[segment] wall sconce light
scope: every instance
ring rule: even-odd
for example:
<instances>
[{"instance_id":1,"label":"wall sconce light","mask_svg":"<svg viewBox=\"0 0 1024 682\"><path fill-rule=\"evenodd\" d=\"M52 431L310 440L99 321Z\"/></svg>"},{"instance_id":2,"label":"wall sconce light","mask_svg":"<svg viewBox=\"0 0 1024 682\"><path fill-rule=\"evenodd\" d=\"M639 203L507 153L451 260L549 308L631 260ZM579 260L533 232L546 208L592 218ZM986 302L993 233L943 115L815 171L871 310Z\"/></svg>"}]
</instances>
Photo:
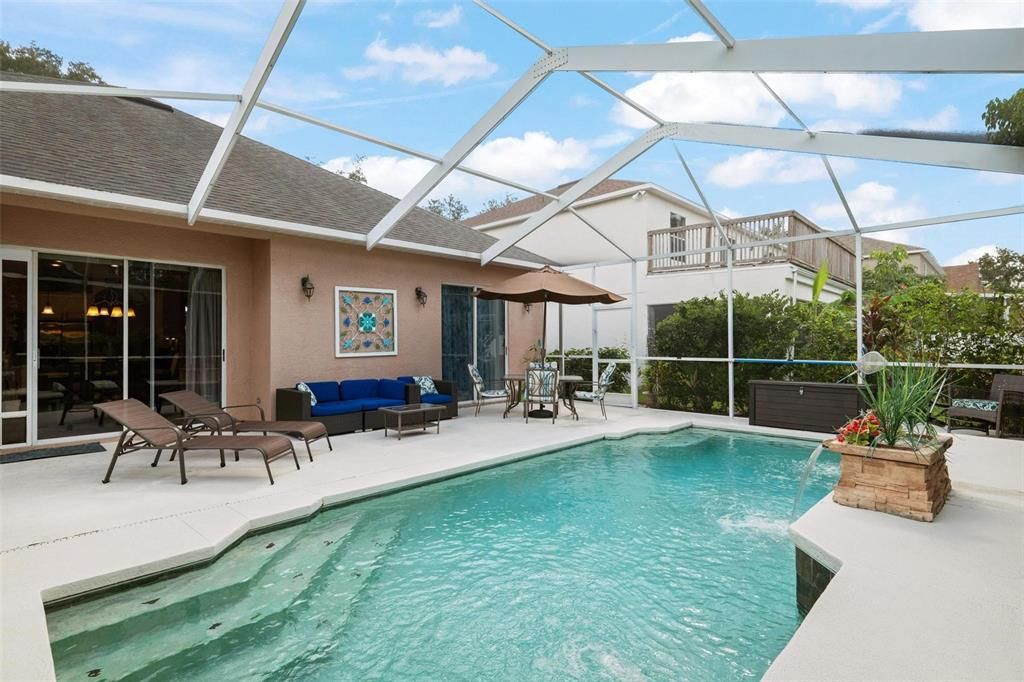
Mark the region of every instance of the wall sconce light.
<instances>
[{"instance_id":1,"label":"wall sconce light","mask_svg":"<svg viewBox=\"0 0 1024 682\"><path fill-rule=\"evenodd\" d=\"M426 306L428 299L428 295L426 291L421 287L417 286L415 290L415 295L417 300L422 307Z\"/></svg>"},{"instance_id":2,"label":"wall sconce light","mask_svg":"<svg viewBox=\"0 0 1024 682\"><path fill-rule=\"evenodd\" d=\"M303 293L307 299L307 303L310 300L315 291L315 287L309 275L308 274L302 278L301 283L301 288Z\"/></svg>"},{"instance_id":3,"label":"wall sconce light","mask_svg":"<svg viewBox=\"0 0 1024 682\"><path fill-rule=\"evenodd\" d=\"M526 313L530 313L530 312L532 308L532 304L530 303L523 303L523 308Z\"/></svg>"}]
</instances>

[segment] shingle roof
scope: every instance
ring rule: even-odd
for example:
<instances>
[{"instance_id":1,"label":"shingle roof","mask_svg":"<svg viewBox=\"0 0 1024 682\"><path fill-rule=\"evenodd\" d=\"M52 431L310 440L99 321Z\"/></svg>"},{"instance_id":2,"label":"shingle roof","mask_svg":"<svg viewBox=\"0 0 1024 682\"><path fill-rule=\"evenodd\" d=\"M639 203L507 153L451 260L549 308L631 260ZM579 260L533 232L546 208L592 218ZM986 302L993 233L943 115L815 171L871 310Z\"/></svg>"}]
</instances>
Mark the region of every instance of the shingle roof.
<instances>
[{"instance_id":1,"label":"shingle roof","mask_svg":"<svg viewBox=\"0 0 1024 682\"><path fill-rule=\"evenodd\" d=\"M155 101L116 97L4 92L0 96L0 172L6 175L171 202L187 204L221 132L221 127ZM206 204L209 208L365 234L398 202L394 197L246 137L240 136ZM496 239L417 207L396 225L388 237L419 244L482 253ZM515 247L506 252L507 257L543 263L544 258ZM59 81L38 77L0 72L0 80Z\"/></svg>"},{"instance_id":2,"label":"shingle roof","mask_svg":"<svg viewBox=\"0 0 1024 682\"><path fill-rule=\"evenodd\" d=\"M462 221L464 225L474 227L512 218L529 215L539 210L554 200L541 195L535 195L492 210L483 212ZM612 179L608 179L599 183L579 198L583 200L645 184L644 182ZM558 197L579 181L568 182L546 191Z\"/></svg>"},{"instance_id":3,"label":"shingle roof","mask_svg":"<svg viewBox=\"0 0 1024 682\"><path fill-rule=\"evenodd\" d=\"M946 279L946 287L947 291L959 291L965 289L980 293L985 293L989 290L983 285L980 273L979 263L975 262L971 262L963 265L948 265L943 267Z\"/></svg>"}]
</instances>

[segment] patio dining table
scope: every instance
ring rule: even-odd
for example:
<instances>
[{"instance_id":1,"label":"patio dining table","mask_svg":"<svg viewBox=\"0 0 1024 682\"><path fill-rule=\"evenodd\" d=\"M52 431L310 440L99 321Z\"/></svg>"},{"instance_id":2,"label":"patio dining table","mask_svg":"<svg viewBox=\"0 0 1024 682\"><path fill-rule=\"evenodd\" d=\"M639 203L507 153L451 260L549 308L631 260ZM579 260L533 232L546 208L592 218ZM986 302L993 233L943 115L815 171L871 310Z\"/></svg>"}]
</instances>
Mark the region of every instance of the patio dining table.
<instances>
[{"instance_id":1,"label":"patio dining table","mask_svg":"<svg viewBox=\"0 0 1024 682\"><path fill-rule=\"evenodd\" d=\"M506 374L503 378L508 394L503 418L508 416L511 411L521 404L527 375L523 374ZM559 395L563 404L570 412L574 419L580 419L575 407L574 398L576 386L584 381L583 377L578 375L561 375L559 379Z\"/></svg>"}]
</instances>

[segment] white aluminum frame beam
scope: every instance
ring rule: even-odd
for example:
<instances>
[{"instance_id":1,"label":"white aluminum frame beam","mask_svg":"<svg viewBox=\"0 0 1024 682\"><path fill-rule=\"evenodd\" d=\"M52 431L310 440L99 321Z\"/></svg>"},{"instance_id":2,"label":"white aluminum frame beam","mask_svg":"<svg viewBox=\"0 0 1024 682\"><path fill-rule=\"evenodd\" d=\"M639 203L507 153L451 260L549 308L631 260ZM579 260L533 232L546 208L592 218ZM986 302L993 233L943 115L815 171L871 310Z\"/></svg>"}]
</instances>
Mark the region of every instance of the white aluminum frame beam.
<instances>
[{"instance_id":1,"label":"white aluminum frame beam","mask_svg":"<svg viewBox=\"0 0 1024 682\"><path fill-rule=\"evenodd\" d=\"M688 42L645 44L582 46L568 48L568 61L557 70L571 71L640 72L662 71L677 72L901 73L1024 73L1024 28L1004 28L930 32L847 35L739 40L730 48L716 42Z\"/></svg>"},{"instance_id":2,"label":"white aluminum frame beam","mask_svg":"<svg viewBox=\"0 0 1024 682\"><path fill-rule=\"evenodd\" d=\"M280 106L260 99L255 106L265 110L331 130L415 157L430 161L438 164L442 161L441 157L431 154L369 134ZM510 180L459 164L456 170L533 194L555 199L556 195Z\"/></svg>"},{"instance_id":3,"label":"white aluminum frame beam","mask_svg":"<svg viewBox=\"0 0 1024 682\"><path fill-rule=\"evenodd\" d=\"M462 136L444 156L439 164L433 168L410 190L392 208L367 234L367 250L372 249L449 174L509 115L550 75L554 68L565 61L565 50L559 50L540 59Z\"/></svg>"},{"instance_id":4,"label":"white aluminum frame beam","mask_svg":"<svg viewBox=\"0 0 1024 682\"><path fill-rule=\"evenodd\" d=\"M486 265L519 242L557 214L573 204L585 193L655 145L674 131L673 126L656 126L649 129L586 176L567 189L558 199L547 204L483 252L481 259L482 265Z\"/></svg>"},{"instance_id":5,"label":"white aluminum frame beam","mask_svg":"<svg viewBox=\"0 0 1024 682\"><path fill-rule=\"evenodd\" d=\"M735 39L731 34L710 10L704 4L701 0L687 0L692 9L696 12L715 33L726 48L731 49L736 45Z\"/></svg>"},{"instance_id":6,"label":"white aluminum frame beam","mask_svg":"<svg viewBox=\"0 0 1024 682\"><path fill-rule=\"evenodd\" d=\"M240 100L232 112L211 155L188 204L188 224L194 224L211 192L214 184L225 165L229 155L252 111L305 4L305 0L285 0L261 52L242 91Z\"/></svg>"},{"instance_id":7,"label":"white aluminum frame beam","mask_svg":"<svg viewBox=\"0 0 1024 682\"><path fill-rule=\"evenodd\" d=\"M632 262L635 262L635 258L628 252L590 221L580 214L574 207L570 206L567 210L578 219L598 235Z\"/></svg>"},{"instance_id":8,"label":"white aluminum frame beam","mask_svg":"<svg viewBox=\"0 0 1024 682\"><path fill-rule=\"evenodd\" d=\"M990 144L844 133L816 132L812 138L803 131L756 126L713 123L674 123L676 130L672 136L678 139L700 142L824 155L857 158L1019 174L1024 174L1024 148Z\"/></svg>"},{"instance_id":9,"label":"white aluminum frame beam","mask_svg":"<svg viewBox=\"0 0 1024 682\"><path fill-rule=\"evenodd\" d=\"M711 207L699 184L676 144L673 142L673 148L677 157L710 216L717 230L722 245L731 245L732 240L729 239L716 214Z\"/></svg>"},{"instance_id":10,"label":"white aluminum frame beam","mask_svg":"<svg viewBox=\"0 0 1024 682\"><path fill-rule=\"evenodd\" d=\"M215 93L205 92L130 88L101 85L83 85L67 83L47 83L8 81L0 81L0 92L18 92L44 94L55 94L122 97L127 98L140 98L238 102L242 99L240 94Z\"/></svg>"}]
</instances>

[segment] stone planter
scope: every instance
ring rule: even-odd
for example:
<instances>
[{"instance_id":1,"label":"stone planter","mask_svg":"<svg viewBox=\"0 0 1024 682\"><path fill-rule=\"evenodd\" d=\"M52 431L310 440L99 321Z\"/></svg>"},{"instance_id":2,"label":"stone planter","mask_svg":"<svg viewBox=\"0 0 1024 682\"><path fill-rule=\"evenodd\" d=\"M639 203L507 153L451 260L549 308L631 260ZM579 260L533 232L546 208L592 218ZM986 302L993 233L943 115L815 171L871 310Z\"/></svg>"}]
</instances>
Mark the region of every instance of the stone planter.
<instances>
[{"instance_id":1,"label":"stone planter","mask_svg":"<svg viewBox=\"0 0 1024 682\"><path fill-rule=\"evenodd\" d=\"M932 521L942 508L951 489L945 454L952 443L952 436L940 436L938 442L915 451L908 448L871 447L839 443L833 439L824 443L826 448L841 455L840 478L834 490L833 500L842 505L884 512L921 521Z\"/></svg>"}]
</instances>

